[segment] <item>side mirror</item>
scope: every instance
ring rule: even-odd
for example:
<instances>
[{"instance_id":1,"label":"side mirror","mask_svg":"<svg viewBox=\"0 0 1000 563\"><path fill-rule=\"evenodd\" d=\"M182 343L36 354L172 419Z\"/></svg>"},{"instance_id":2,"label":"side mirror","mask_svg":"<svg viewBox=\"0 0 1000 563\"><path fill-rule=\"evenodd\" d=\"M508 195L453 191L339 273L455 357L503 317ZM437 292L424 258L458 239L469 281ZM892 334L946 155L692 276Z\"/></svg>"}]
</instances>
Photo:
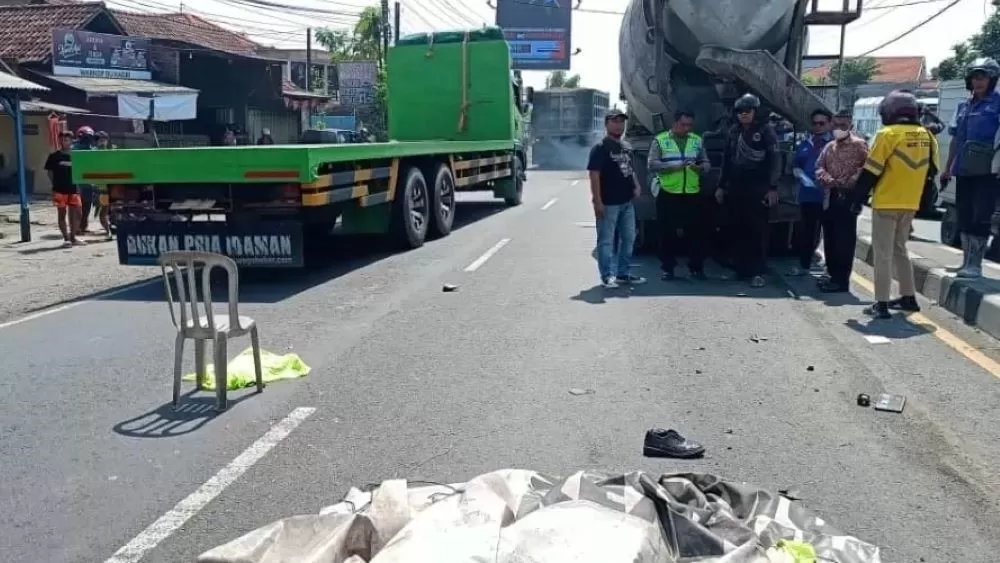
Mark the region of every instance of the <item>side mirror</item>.
<instances>
[{"instance_id":1,"label":"side mirror","mask_svg":"<svg viewBox=\"0 0 1000 563\"><path fill-rule=\"evenodd\" d=\"M530 86L529 85L526 89L525 93L526 97L526 100L529 105L533 103L534 92L534 88Z\"/></svg>"}]
</instances>

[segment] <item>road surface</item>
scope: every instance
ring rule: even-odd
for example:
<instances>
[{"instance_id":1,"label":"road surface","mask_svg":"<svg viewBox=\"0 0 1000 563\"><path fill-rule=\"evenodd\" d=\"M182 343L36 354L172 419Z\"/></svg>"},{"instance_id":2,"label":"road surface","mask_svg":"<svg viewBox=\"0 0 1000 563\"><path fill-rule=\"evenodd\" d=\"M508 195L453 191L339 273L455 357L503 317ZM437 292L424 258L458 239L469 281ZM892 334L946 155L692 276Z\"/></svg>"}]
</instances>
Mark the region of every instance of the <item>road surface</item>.
<instances>
[{"instance_id":1,"label":"road surface","mask_svg":"<svg viewBox=\"0 0 1000 563\"><path fill-rule=\"evenodd\" d=\"M591 253L594 238L586 184L579 172L532 173L523 206L508 210L492 202L461 204L459 214L478 219L416 251L392 255L356 255L323 269L244 279L243 312L259 320L265 350L297 352L314 369L307 378L270 385L262 395L241 392L229 412L213 417L210 394L189 396L179 413L169 409L173 333L157 283L79 303L0 327L0 354L5 360L0 417L0 535L4 563L191 562L201 552L285 515L313 512L338 500L348 487L395 477L451 482L503 467L531 468L562 475L585 467L610 471L708 471L775 489L797 489L805 502L841 528L885 548L885 561L991 563L1000 551L997 468L1000 464L1000 382L988 341L930 309L919 325L898 319L867 327L859 298L814 299L807 280L755 289L723 281L651 283L633 290L599 289ZM695 462L641 458L642 434L652 426L672 427L707 445L708 456ZM905 393L909 401L903 415L856 407L857 393ZM655 278L654 262L638 257L639 271ZM889 343L873 344L865 336L885 336ZM593 394L571 395L574 388L593 389ZM234 341L232 355L247 344Z\"/></svg>"}]
</instances>

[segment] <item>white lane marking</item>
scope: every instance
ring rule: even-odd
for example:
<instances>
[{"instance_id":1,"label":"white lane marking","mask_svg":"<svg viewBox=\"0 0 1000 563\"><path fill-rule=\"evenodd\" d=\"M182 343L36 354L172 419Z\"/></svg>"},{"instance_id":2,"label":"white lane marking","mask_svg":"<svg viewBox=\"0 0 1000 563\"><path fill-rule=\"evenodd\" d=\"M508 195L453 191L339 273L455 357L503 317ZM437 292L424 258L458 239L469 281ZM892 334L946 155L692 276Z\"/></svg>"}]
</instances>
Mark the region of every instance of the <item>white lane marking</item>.
<instances>
[{"instance_id":1,"label":"white lane marking","mask_svg":"<svg viewBox=\"0 0 1000 563\"><path fill-rule=\"evenodd\" d=\"M558 198L552 198L540 208L542 209L540 210L544 211L548 209L558 201Z\"/></svg>"},{"instance_id":2,"label":"white lane marking","mask_svg":"<svg viewBox=\"0 0 1000 563\"><path fill-rule=\"evenodd\" d=\"M575 222L574 225L578 227L596 227L596 222L592 221L587 222L585 221L578 221L580 222Z\"/></svg>"},{"instance_id":3,"label":"white lane marking","mask_svg":"<svg viewBox=\"0 0 1000 563\"><path fill-rule=\"evenodd\" d=\"M869 342L867 343L875 345L882 344L889 344L891 341L886 337L878 335L867 335L863 337Z\"/></svg>"},{"instance_id":4,"label":"white lane marking","mask_svg":"<svg viewBox=\"0 0 1000 563\"><path fill-rule=\"evenodd\" d=\"M579 182L579 180L573 180L571 184L571 186L576 186Z\"/></svg>"},{"instance_id":5,"label":"white lane marking","mask_svg":"<svg viewBox=\"0 0 1000 563\"><path fill-rule=\"evenodd\" d=\"M502 239L473 262L465 268L464 272L473 272L477 270L501 249L509 243L511 239L507 238Z\"/></svg>"},{"instance_id":6,"label":"white lane marking","mask_svg":"<svg viewBox=\"0 0 1000 563\"><path fill-rule=\"evenodd\" d=\"M162 277L152 279L134 283L120 288L100 293L75 301L54 307L46 309L9 321L0 324L0 330L55 313L67 310L87 302L99 300L156 283L162 283Z\"/></svg>"},{"instance_id":7,"label":"white lane marking","mask_svg":"<svg viewBox=\"0 0 1000 563\"><path fill-rule=\"evenodd\" d=\"M947 245L940 245L941 249L949 252L955 254L963 254L963 250L957 249Z\"/></svg>"},{"instance_id":8,"label":"white lane marking","mask_svg":"<svg viewBox=\"0 0 1000 563\"><path fill-rule=\"evenodd\" d=\"M195 491L158 519L108 559L104 563L137 563L151 550L175 532L267 454L317 409L310 407L300 407L293 410L289 415L272 427L261 437Z\"/></svg>"}]
</instances>

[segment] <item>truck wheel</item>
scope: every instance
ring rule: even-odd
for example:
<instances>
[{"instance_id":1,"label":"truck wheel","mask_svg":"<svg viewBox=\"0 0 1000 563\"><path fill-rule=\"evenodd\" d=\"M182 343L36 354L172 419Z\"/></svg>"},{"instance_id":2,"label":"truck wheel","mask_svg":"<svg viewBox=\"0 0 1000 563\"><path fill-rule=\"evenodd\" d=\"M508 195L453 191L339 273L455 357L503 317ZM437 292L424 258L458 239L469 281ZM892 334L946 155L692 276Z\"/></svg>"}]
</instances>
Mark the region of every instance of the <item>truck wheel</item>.
<instances>
[{"instance_id":1,"label":"truck wheel","mask_svg":"<svg viewBox=\"0 0 1000 563\"><path fill-rule=\"evenodd\" d=\"M520 156L514 156L514 166L513 170L515 186L515 195L511 197L505 198L505 204L509 207L517 206L521 204L523 200L523 181L522 177L524 166Z\"/></svg>"},{"instance_id":2,"label":"truck wheel","mask_svg":"<svg viewBox=\"0 0 1000 563\"><path fill-rule=\"evenodd\" d=\"M941 220L940 227L940 238L942 243L955 248L961 248L961 243L960 234L957 228L957 211L954 205L946 205L944 215Z\"/></svg>"},{"instance_id":3,"label":"truck wheel","mask_svg":"<svg viewBox=\"0 0 1000 563\"><path fill-rule=\"evenodd\" d=\"M428 231L430 215L428 192L426 181L420 169L416 167L412 167L407 170L402 184L398 187L392 204L391 231L393 240L401 247L405 249L417 248L423 245Z\"/></svg>"},{"instance_id":4,"label":"truck wheel","mask_svg":"<svg viewBox=\"0 0 1000 563\"><path fill-rule=\"evenodd\" d=\"M456 206L456 198L454 176L447 165L441 164L436 171L433 186L430 195L431 212L430 217L431 221L430 228L433 235L439 237L447 236L452 230Z\"/></svg>"}]
</instances>

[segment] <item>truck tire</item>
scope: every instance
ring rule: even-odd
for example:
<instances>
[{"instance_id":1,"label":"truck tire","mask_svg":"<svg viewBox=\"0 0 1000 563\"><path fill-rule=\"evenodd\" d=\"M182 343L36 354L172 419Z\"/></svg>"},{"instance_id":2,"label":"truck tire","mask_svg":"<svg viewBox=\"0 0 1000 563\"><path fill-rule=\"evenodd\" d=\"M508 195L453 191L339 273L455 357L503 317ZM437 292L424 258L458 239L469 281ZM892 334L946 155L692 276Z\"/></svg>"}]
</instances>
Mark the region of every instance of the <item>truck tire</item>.
<instances>
[{"instance_id":1,"label":"truck tire","mask_svg":"<svg viewBox=\"0 0 1000 563\"><path fill-rule=\"evenodd\" d=\"M512 207L520 205L523 200L523 187L524 181L522 177L523 173L524 167L521 157L519 155L515 155L514 160L514 166L513 170L515 186L515 195L504 199L505 203L508 207Z\"/></svg>"},{"instance_id":2,"label":"truck tire","mask_svg":"<svg viewBox=\"0 0 1000 563\"><path fill-rule=\"evenodd\" d=\"M940 239L942 243L955 248L961 248L961 241L957 226L957 210L955 206L950 204L945 204L945 211L940 223Z\"/></svg>"},{"instance_id":3,"label":"truck tire","mask_svg":"<svg viewBox=\"0 0 1000 563\"><path fill-rule=\"evenodd\" d=\"M398 186L392 205L390 231L393 242L402 249L414 249L423 245L429 228L430 211L427 185L424 175L418 167L410 167L403 176L403 182Z\"/></svg>"},{"instance_id":4,"label":"truck tire","mask_svg":"<svg viewBox=\"0 0 1000 563\"><path fill-rule=\"evenodd\" d=\"M431 234L436 237L445 237L452 231L456 207L456 194L454 177L449 167L445 164L440 164L434 176L433 187L430 191L430 224Z\"/></svg>"}]
</instances>

